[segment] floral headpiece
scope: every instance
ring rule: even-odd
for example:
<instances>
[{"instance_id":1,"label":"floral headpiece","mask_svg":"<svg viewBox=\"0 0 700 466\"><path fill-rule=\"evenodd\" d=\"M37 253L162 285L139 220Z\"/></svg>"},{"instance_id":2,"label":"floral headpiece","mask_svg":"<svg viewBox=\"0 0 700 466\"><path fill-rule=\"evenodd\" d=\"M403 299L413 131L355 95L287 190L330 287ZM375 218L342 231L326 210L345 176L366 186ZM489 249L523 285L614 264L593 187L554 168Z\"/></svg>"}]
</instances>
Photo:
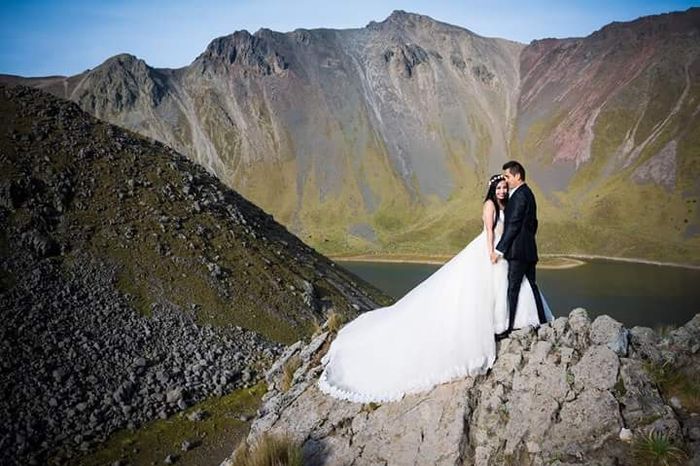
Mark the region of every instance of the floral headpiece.
<instances>
[{"instance_id":1,"label":"floral headpiece","mask_svg":"<svg viewBox=\"0 0 700 466\"><path fill-rule=\"evenodd\" d=\"M489 187L490 187L493 185L505 180L505 178L502 174L498 174L491 177L488 183Z\"/></svg>"}]
</instances>

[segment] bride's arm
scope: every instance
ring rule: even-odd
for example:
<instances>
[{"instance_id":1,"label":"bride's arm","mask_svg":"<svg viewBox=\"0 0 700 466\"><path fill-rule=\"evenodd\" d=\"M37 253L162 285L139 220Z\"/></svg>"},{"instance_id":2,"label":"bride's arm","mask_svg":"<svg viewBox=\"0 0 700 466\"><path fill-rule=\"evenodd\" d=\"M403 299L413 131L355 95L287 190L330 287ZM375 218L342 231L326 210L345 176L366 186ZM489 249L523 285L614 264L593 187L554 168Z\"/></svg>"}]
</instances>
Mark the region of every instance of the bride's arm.
<instances>
[{"instance_id":1,"label":"bride's arm","mask_svg":"<svg viewBox=\"0 0 700 466\"><path fill-rule=\"evenodd\" d=\"M494 233L495 205L491 200L487 200L483 205L483 209L482 218L486 232L487 242L487 251L490 256L494 251Z\"/></svg>"}]
</instances>

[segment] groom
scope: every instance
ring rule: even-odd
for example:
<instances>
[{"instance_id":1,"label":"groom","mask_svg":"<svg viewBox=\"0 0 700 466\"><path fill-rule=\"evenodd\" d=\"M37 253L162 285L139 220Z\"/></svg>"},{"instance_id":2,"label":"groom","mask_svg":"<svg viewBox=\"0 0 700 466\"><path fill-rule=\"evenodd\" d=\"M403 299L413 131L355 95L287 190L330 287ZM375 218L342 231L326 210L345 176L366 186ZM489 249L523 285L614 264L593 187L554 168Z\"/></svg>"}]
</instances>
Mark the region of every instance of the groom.
<instances>
[{"instance_id":1,"label":"groom","mask_svg":"<svg viewBox=\"0 0 700 466\"><path fill-rule=\"evenodd\" d=\"M535 238L538 224L536 213L536 202L532 192L525 182L525 169L518 161L510 161L503 165L504 175L509 188L509 198L505 211L504 231L500 240L491 256L491 260L495 263L502 256L508 260L508 289L507 293L509 313L509 321L508 330L495 336L497 340L507 337L513 330L520 288L524 276L528 278L534 295L540 324L546 322L542 300L536 282L536 264L538 260L537 249Z\"/></svg>"}]
</instances>

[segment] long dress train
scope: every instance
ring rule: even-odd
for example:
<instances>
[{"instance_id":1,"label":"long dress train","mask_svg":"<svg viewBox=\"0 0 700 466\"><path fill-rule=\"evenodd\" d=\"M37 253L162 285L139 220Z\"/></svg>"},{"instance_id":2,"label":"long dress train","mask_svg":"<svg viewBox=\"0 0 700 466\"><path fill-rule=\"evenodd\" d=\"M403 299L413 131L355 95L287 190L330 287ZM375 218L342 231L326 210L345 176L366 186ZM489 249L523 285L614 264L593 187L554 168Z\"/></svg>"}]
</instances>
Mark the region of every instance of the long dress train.
<instances>
[{"instance_id":1,"label":"long dress train","mask_svg":"<svg viewBox=\"0 0 700 466\"><path fill-rule=\"evenodd\" d=\"M436 385L469 375L484 374L492 365L495 359L495 334L506 330L508 322L507 299L507 261L500 260L494 265L490 261L486 245L486 232L482 231L471 243L429 277L392 305L364 313L341 329L322 360L325 366L319 380L319 389L333 397L356 402L379 402L399 400L404 394L425 391ZM539 325L533 291L525 277L521 286L514 328ZM503 211L500 211L495 230L495 243L501 237L503 226ZM552 320L552 313L542 295L547 320Z\"/></svg>"}]
</instances>

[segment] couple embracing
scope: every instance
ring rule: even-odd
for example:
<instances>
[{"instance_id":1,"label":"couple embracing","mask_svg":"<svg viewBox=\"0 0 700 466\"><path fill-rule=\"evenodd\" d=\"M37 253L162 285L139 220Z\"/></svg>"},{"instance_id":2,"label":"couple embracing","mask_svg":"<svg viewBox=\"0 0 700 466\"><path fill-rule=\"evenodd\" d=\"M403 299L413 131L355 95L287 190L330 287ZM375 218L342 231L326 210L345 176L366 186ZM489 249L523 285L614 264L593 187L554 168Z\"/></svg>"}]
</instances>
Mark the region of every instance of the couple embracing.
<instances>
[{"instance_id":1,"label":"couple embracing","mask_svg":"<svg viewBox=\"0 0 700 466\"><path fill-rule=\"evenodd\" d=\"M406 394L428 390L436 385L469 375L483 374L493 365L496 355L496 341L506 337L515 329L531 326L536 327L553 319L552 314L536 283L537 250L535 236L537 230L536 203L532 192L525 182L525 168L515 160L503 165L503 173L490 178L483 207L483 231L462 250L434 273L392 305L364 313L341 329L322 362L325 366L319 380L319 388L330 396L355 402L382 402L399 400Z\"/></svg>"}]
</instances>

